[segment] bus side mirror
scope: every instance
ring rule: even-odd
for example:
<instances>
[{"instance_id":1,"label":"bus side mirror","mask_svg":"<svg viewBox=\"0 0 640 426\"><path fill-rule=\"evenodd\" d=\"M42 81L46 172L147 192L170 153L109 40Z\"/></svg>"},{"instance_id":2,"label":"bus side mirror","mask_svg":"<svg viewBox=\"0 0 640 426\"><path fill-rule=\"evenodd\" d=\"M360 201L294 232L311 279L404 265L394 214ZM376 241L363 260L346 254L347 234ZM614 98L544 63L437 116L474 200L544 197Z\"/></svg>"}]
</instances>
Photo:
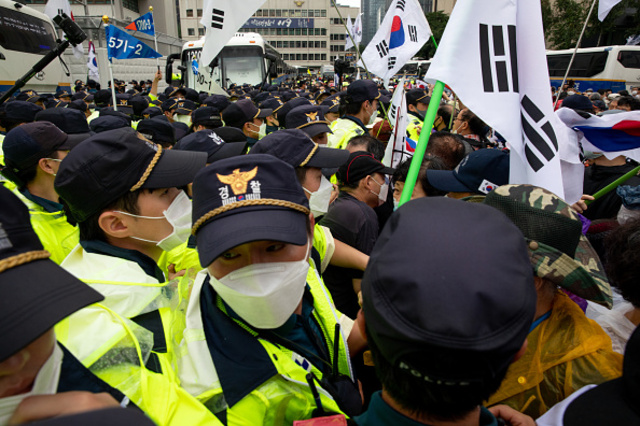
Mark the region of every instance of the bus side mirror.
<instances>
[{"instance_id":1,"label":"bus side mirror","mask_svg":"<svg viewBox=\"0 0 640 426\"><path fill-rule=\"evenodd\" d=\"M167 56L166 64L165 69L165 80L168 85L172 85L173 65L174 60L179 59L181 55L180 53L174 53Z\"/></svg>"}]
</instances>

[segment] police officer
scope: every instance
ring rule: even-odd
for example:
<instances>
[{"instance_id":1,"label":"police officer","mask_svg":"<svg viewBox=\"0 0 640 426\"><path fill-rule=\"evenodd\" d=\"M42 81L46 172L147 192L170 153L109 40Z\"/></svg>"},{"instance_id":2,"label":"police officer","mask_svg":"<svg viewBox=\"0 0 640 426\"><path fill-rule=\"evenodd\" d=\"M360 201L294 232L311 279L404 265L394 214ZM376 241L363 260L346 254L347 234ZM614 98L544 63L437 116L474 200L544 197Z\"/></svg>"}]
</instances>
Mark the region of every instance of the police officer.
<instances>
[{"instance_id":1,"label":"police officer","mask_svg":"<svg viewBox=\"0 0 640 426\"><path fill-rule=\"evenodd\" d=\"M424 89L411 89L406 94L406 98L409 121L406 132L408 137L415 141L418 141L424 119L430 100L430 98ZM402 90L402 87L397 87L396 90Z\"/></svg>"},{"instance_id":2,"label":"police officer","mask_svg":"<svg viewBox=\"0 0 640 426\"><path fill-rule=\"evenodd\" d=\"M194 181L194 227L201 264L207 268L198 275L194 284L186 313L186 329L182 337L178 370L181 384L228 424L290 424L294 421L312 417L315 410L354 414L360 411L362 402L351 369L346 340L340 329L337 313L323 286L308 282L309 258L312 244L313 219L305 193L297 182L293 167L269 155L256 154L217 161L201 171Z\"/></svg>"},{"instance_id":3,"label":"police officer","mask_svg":"<svg viewBox=\"0 0 640 426\"><path fill-rule=\"evenodd\" d=\"M328 137L328 146L335 148L345 148L350 139L355 136L359 136L368 132L367 125L372 125L377 117L378 100L381 96L376 83L371 80L357 80L348 86L346 93L340 99L341 105L344 109L344 116L332 122L330 127L333 133Z\"/></svg>"}]
</instances>

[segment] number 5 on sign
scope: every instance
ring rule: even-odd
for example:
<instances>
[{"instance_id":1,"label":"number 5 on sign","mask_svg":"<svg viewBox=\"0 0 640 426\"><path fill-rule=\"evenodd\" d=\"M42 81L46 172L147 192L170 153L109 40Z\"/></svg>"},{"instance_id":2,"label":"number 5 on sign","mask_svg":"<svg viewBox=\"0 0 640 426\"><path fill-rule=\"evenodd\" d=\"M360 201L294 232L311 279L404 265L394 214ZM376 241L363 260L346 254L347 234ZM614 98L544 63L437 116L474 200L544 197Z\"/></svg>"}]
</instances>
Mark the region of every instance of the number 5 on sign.
<instances>
[{"instance_id":1,"label":"number 5 on sign","mask_svg":"<svg viewBox=\"0 0 640 426\"><path fill-rule=\"evenodd\" d=\"M108 56L110 60L113 58L119 59L156 58L163 56L145 44L141 41L113 25L109 25L105 27L107 41L108 39Z\"/></svg>"}]
</instances>

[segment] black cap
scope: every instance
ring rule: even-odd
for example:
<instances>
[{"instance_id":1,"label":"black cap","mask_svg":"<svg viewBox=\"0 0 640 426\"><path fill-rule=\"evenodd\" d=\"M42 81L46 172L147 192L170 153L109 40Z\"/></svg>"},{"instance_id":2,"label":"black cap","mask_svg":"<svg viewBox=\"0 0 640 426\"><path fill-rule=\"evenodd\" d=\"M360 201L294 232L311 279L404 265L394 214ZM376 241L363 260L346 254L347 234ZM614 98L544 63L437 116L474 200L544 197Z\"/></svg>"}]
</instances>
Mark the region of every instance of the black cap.
<instances>
[{"instance_id":1,"label":"black cap","mask_svg":"<svg viewBox=\"0 0 640 426\"><path fill-rule=\"evenodd\" d=\"M72 100L82 100L86 102L92 102L94 99L94 95L87 93L83 91L79 91L81 92L77 92L72 96Z\"/></svg>"},{"instance_id":2,"label":"black cap","mask_svg":"<svg viewBox=\"0 0 640 426\"><path fill-rule=\"evenodd\" d=\"M92 132L98 133L123 128L130 128L130 123L125 119L121 117L112 115L102 115L90 121L90 128Z\"/></svg>"},{"instance_id":3,"label":"black cap","mask_svg":"<svg viewBox=\"0 0 640 426\"><path fill-rule=\"evenodd\" d=\"M419 102L428 105L430 101L430 98L427 92L423 89L412 89L406 92L406 99L407 105L415 105ZM399 89L402 90L402 88Z\"/></svg>"},{"instance_id":4,"label":"black cap","mask_svg":"<svg viewBox=\"0 0 640 426\"><path fill-rule=\"evenodd\" d=\"M247 142L247 136L240 130L236 128L226 126L218 128L212 130L226 142L229 143L243 143Z\"/></svg>"},{"instance_id":5,"label":"black cap","mask_svg":"<svg viewBox=\"0 0 640 426\"><path fill-rule=\"evenodd\" d=\"M339 113L340 101L340 94L335 94L325 99L321 104L323 106L327 106L328 108L328 112L335 113Z\"/></svg>"},{"instance_id":6,"label":"black cap","mask_svg":"<svg viewBox=\"0 0 640 426\"><path fill-rule=\"evenodd\" d=\"M0 363L24 348L50 329L57 323L79 309L102 300L103 296L50 260L31 224L29 212L25 204L7 189L0 185L0 231L0 287L2 294L0 298L0 334L3 338L3 343L0 347Z\"/></svg>"},{"instance_id":7,"label":"black cap","mask_svg":"<svg viewBox=\"0 0 640 426\"><path fill-rule=\"evenodd\" d=\"M96 134L70 152L60 166L54 184L56 191L67 204L74 218L79 222L100 211L127 193L142 188L157 188L180 187L191 183L197 171L205 165L207 155L200 153L166 150L153 143L140 139L136 131L131 128L124 128Z\"/></svg>"},{"instance_id":8,"label":"black cap","mask_svg":"<svg viewBox=\"0 0 640 426\"><path fill-rule=\"evenodd\" d=\"M60 99L64 98L68 98L67 100L71 101L71 91L66 89L62 89L58 91L57 91L55 95L56 98Z\"/></svg>"},{"instance_id":9,"label":"black cap","mask_svg":"<svg viewBox=\"0 0 640 426\"><path fill-rule=\"evenodd\" d=\"M377 99L379 99L381 95L375 82L371 80L361 79L363 80L357 80L349 85L347 89L347 98L349 102L356 103L361 103L368 100L371 101Z\"/></svg>"},{"instance_id":10,"label":"black cap","mask_svg":"<svg viewBox=\"0 0 640 426\"><path fill-rule=\"evenodd\" d=\"M227 107L231 104L227 96L221 95L211 95L204 100L203 104L206 106L211 106L218 109L221 113Z\"/></svg>"},{"instance_id":11,"label":"black cap","mask_svg":"<svg viewBox=\"0 0 640 426\"><path fill-rule=\"evenodd\" d=\"M272 114L272 110L268 109L260 109L255 106L252 101L245 99L236 102L228 106L222 113L222 118L226 125L241 128L246 122L250 122L256 118L264 118Z\"/></svg>"},{"instance_id":12,"label":"black cap","mask_svg":"<svg viewBox=\"0 0 640 426\"><path fill-rule=\"evenodd\" d=\"M21 171L36 164L40 159L48 156L55 151L60 150L70 150L73 146L68 140L68 136L53 124L49 122L37 122L33 123L27 123L17 127L8 132L3 143L3 148L6 164L16 172Z\"/></svg>"},{"instance_id":13,"label":"black cap","mask_svg":"<svg viewBox=\"0 0 640 426\"><path fill-rule=\"evenodd\" d=\"M277 112L284 104L280 99L274 98L268 98L260 103L260 105L259 105L261 109L271 109L273 114L277 113Z\"/></svg>"},{"instance_id":14,"label":"black cap","mask_svg":"<svg viewBox=\"0 0 640 426\"><path fill-rule=\"evenodd\" d=\"M161 144L165 147L172 146L176 143L175 131L173 126L168 121L162 120L143 119L138 124L136 130L149 140L155 143Z\"/></svg>"},{"instance_id":15,"label":"black cap","mask_svg":"<svg viewBox=\"0 0 640 426\"><path fill-rule=\"evenodd\" d=\"M503 151L495 149L481 149L468 154L453 171L447 170L427 170L427 179L434 187L442 191L453 192L470 192L480 194L486 194L501 185L507 184L509 177L509 154Z\"/></svg>"},{"instance_id":16,"label":"black cap","mask_svg":"<svg viewBox=\"0 0 640 426\"><path fill-rule=\"evenodd\" d=\"M482 386L488 381L495 383L495 376L502 376L527 337L536 309L536 295L526 242L520 230L505 216L482 205L439 197L429 197L413 200L400 207L389 219L375 245L362 281L363 309L367 327L367 337L373 341L383 357L394 366L432 383L441 380L448 386L478 383ZM418 261L414 253L422 253Z\"/></svg>"},{"instance_id":17,"label":"black cap","mask_svg":"<svg viewBox=\"0 0 640 426\"><path fill-rule=\"evenodd\" d=\"M345 184L354 183L373 173L380 173L390 175L394 173L395 169L386 167L379 161L374 158L373 154L363 151L357 151L350 154L346 163L343 164L338 170L336 175L339 181Z\"/></svg>"},{"instance_id":18,"label":"black cap","mask_svg":"<svg viewBox=\"0 0 640 426\"><path fill-rule=\"evenodd\" d=\"M279 123L281 127L286 127L286 118L289 112L293 109L300 106L307 105L311 105L311 102L305 98L297 97L288 101L277 111L276 116Z\"/></svg>"},{"instance_id":19,"label":"black cap","mask_svg":"<svg viewBox=\"0 0 640 426\"><path fill-rule=\"evenodd\" d=\"M40 96L36 91L32 90L27 90L19 93L15 98L16 100L20 101L24 101L34 103L47 99L43 96Z\"/></svg>"},{"instance_id":20,"label":"black cap","mask_svg":"<svg viewBox=\"0 0 640 426\"><path fill-rule=\"evenodd\" d=\"M191 121L193 125L215 126L220 127L222 126L222 119L219 110L213 107L207 106L203 106L193 111L191 117Z\"/></svg>"},{"instance_id":21,"label":"black cap","mask_svg":"<svg viewBox=\"0 0 640 426\"><path fill-rule=\"evenodd\" d=\"M163 102L161 106L162 107L162 111L165 112L170 111L174 109L177 109L180 102L180 101L174 98L170 98Z\"/></svg>"},{"instance_id":22,"label":"black cap","mask_svg":"<svg viewBox=\"0 0 640 426\"><path fill-rule=\"evenodd\" d=\"M163 115L161 108L157 107L149 107L145 109L141 112L143 113L140 115L146 119L152 118L156 116Z\"/></svg>"},{"instance_id":23,"label":"black cap","mask_svg":"<svg viewBox=\"0 0 640 426\"><path fill-rule=\"evenodd\" d=\"M112 95L111 90L107 89L102 89L97 91L94 95L94 101L96 105L100 107L109 105L112 101Z\"/></svg>"},{"instance_id":24,"label":"black cap","mask_svg":"<svg viewBox=\"0 0 640 426\"><path fill-rule=\"evenodd\" d=\"M85 112L89 109L89 107L85 101L81 100L75 100L71 102L67 105L67 109L72 109L77 110L84 113Z\"/></svg>"},{"instance_id":25,"label":"black cap","mask_svg":"<svg viewBox=\"0 0 640 426\"><path fill-rule=\"evenodd\" d=\"M315 136L322 133L333 133L329 126L329 122L325 120L324 115L320 106L314 105L304 105L292 109L286 116L286 125L287 129L297 128L302 130L311 137Z\"/></svg>"},{"instance_id":26,"label":"black cap","mask_svg":"<svg viewBox=\"0 0 640 426\"><path fill-rule=\"evenodd\" d=\"M116 94L117 106L117 111L121 113L123 113L127 115L132 115L133 113L133 108L129 105L129 101L132 97L128 94Z\"/></svg>"},{"instance_id":27,"label":"black cap","mask_svg":"<svg viewBox=\"0 0 640 426\"><path fill-rule=\"evenodd\" d=\"M143 117L143 111L149 107L149 101L145 97L138 95L131 97L128 101L127 105L132 108L132 114L137 117Z\"/></svg>"},{"instance_id":28,"label":"black cap","mask_svg":"<svg viewBox=\"0 0 640 426\"><path fill-rule=\"evenodd\" d=\"M51 99L47 99L45 102L45 109L64 108L68 106L69 102L60 99L52 98Z\"/></svg>"},{"instance_id":29,"label":"black cap","mask_svg":"<svg viewBox=\"0 0 640 426\"><path fill-rule=\"evenodd\" d=\"M213 130L206 129L188 135L184 137L174 146L174 150L179 150L203 152L208 154L207 163L211 163L218 160L235 156L242 154L246 146L246 143L227 143Z\"/></svg>"},{"instance_id":30,"label":"black cap","mask_svg":"<svg viewBox=\"0 0 640 426\"><path fill-rule=\"evenodd\" d=\"M562 107L571 108L569 109L584 111L593 112L593 104L589 98L583 95L575 94L566 97L562 102Z\"/></svg>"},{"instance_id":31,"label":"black cap","mask_svg":"<svg viewBox=\"0 0 640 426\"><path fill-rule=\"evenodd\" d=\"M39 112L36 116L36 121L47 121L53 123L61 130L67 134L69 139L67 145L73 147L91 136L91 132L84 113L75 109L65 108L59 109L49 109Z\"/></svg>"},{"instance_id":32,"label":"black cap","mask_svg":"<svg viewBox=\"0 0 640 426\"><path fill-rule=\"evenodd\" d=\"M303 131L298 129L290 129L286 130L282 130L269 134L255 144L249 153L250 155L257 154L269 154L295 167L337 168L344 164L348 159L350 154L347 150L330 148L320 146L311 140L309 136Z\"/></svg>"},{"instance_id":33,"label":"black cap","mask_svg":"<svg viewBox=\"0 0 640 426\"><path fill-rule=\"evenodd\" d=\"M177 87L173 88L169 87L165 89L165 93L170 97L176 96L180 94L182 94L185 98L187 93L186 88L181 86L182 87Z\"/></svg>"},{"instance_id":34,"label":"black cap","mask_svg":"<svg viewBox=\"0 0 640 426\"><path fill-rule=\"evenodd\" d=\"M8 119L19 122L26 123L33 122L37 113L44 109L34 103L25 101L19 101L18 100L7 103L5 107L5 117Z\"/></svg>"},{"instance_id":35,"label":"black cap","mask_svg":"<svg viewBox=\"0 0 640 426\"><path fill-rule=\"evenodd\" d=\"M184 115L188 115L192 113L197 107L195 103L193 101L187 100L182 100L178 102L177 107L176 113L179 114Z\"/></svg>"},{"instance_id":36,"label":"black cap","mask_svg":"<svg viewBox=\"0 0 640 426\"><path fill-rule=\"evenodd\" d=\"M640 424L640 408L638 404L640 397L640 327L636 327L626 344L623 362L623 373L621 378L602 383L579 396L566 408L562 425L567 426L591 426L609 424L622 424L633 425Z\"/></svg>"},{"instance_id":37,"label":"black cap","mask_svg":"<svg viewBox=\"0 0 640 426\"><path fill-rule=\"evenodd\" d=\"M193 231L197 239L197 245L201 266L206 267L224 252L239 245L254 241L270 240L299 245L305 244L308 240L307 231L307 217L310 212L307 197L297 180L294 168L288 164L272 156L259 154L250 156L239 156L217 161L200 171L195 179L193 187Z\"/></svg>"}]
</instances>

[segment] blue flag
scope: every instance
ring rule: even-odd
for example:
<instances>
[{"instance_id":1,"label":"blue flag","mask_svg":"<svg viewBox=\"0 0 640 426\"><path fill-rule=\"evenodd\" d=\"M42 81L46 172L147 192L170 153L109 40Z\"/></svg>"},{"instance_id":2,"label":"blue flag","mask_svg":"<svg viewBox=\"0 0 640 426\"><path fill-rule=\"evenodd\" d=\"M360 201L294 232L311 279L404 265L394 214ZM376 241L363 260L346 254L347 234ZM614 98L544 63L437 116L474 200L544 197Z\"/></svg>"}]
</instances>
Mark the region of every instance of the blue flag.
<instances>
[{"instance_id":1,"label":"blue flag","mask_svg":"<svg viewBox=\"0 0 640 426\"><path fill-rule=\"evenodd\" d=\"M148 12L137 19L130 24L125 27L125 29L142 32L146 34L153 35L155 34L155 30L154 25L153 16L151 12Z\"/></svg>"},{"instance_id":2,"label":"blue flag","mask_svg":"<svg viewBox=\"0 0 640 426\"><path fill-rule=\"evenodd\" d=\"M163 56L139 40L113 25L108 25L106 28L106 36L108 48L108 57L110 61L112 58L121 59L157 58Z\"/></svg>"}]
</instances>

